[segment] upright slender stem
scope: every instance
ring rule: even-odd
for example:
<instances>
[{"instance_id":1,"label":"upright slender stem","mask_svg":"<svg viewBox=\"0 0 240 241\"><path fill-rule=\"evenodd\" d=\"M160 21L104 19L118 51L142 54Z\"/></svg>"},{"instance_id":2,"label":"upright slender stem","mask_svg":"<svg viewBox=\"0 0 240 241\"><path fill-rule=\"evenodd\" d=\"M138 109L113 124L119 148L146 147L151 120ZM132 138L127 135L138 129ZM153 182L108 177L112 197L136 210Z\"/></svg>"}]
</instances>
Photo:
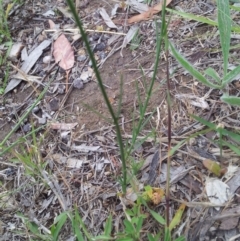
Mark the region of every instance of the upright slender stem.
<instances>
[{"instance_id":1,"label":"upright slender stem","mask_svg":"<svg viewBox=\"0 0 240 241\"><path fill-rule=\"evenodd\" d=\"M67 2L78 26L84 42L86 46L87 51L89 55L90 61L91 59L92 64L98 83L106 104L113 120L116 130L117 138L120 150L121 159L122 165L122 171L123 175L122 180L122 190L124 194L126 193L127 179L127 169L125 156L120 127L118 121L118 119L114 112L110 102L109 100L100 75L94 55L92 51L82 24L77 14L73 3L72 0L67 0Z\"/></svg>"}]
</instances>

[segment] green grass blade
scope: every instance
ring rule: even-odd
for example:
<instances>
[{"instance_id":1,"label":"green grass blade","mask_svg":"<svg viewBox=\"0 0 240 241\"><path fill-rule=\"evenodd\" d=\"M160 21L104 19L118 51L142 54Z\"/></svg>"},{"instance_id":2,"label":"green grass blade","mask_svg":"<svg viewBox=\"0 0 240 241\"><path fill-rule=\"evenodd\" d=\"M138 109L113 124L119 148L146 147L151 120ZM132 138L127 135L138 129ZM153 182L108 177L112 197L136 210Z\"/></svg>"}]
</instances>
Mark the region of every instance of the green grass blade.
<instances>
[{"instance_id":1,"label":"green grass blade","mask_svg":"<svg viewBox=\"0 0 240 241\"><path fill-rule=\"evenodd\" d=\"M126 193L127 179L127 168L123 143L120 126L119 125L117 116L115 114L110 102L106 91L99 71L97 65L94 55L89 43L88 38L85 32L81 21L79 17L74 4L72 0L67 0L68 5L73 15L82 37L82 39L86 47L90 60L91 60L93 69L95 73L98 84L105 102L113 120L115 127L117 135L117 138L119 146L122 164L122 181L123 179L122 185L122 189L123 193Z\"/></svg>"},{"instance_id":2,"label":"green grass blade","mask_svg":"<svg viewBox=\"0 0 240 241\"><path fill-rule=\"evenodd\" d=\"M222 87L223 87L227 86L225 85L231 82L236 76L240 74L240 66L237 67L230 72L225 75L222 82Z\"/></svg>"},{"instance_id":3,"label":"green grass blade","mask_svg":"<svg viewBox=\"0 0 240 241\"><path fill-rule=\"evenodd\" d=\"M218 74L214 69L210 67L211 68L209 68L204 71L205 73L206 74L214 79L217 83L221 84L222 82Z\"/></svg>"},{"instance_id":4,"label":"green grass blade","mask_svg":"<svg viewBox=\"0 0 240 241\"><path fill-rule=\"evenodd\" d=\"M239 146L236 146L227 142L223 140L222 139L222 144L229 147L230 149L238 155L240 156L240 151Z\"/></svg>"},{"instance_id":5,"label":"green grass blade","mask_svg":"<svg viewBox=\"0 0 240 241\"><path fill-rule=\"evenodd\" d=\"M194 115L189 115L192 117L196 120L212 129L213 130L217 131L217 126L213 123L207 121L199 117ZM239 143L240 143L240 135L235 133L231 131L229 131L225 129L223 129L222 132L222 134L230 138Z\"/></svg>"},{"instance_id":6,"label":"green grass blade","mask_svg":"<svg viewBox=\"0 0 240 241\"><path fill-rule=\"evenodd\" d=\"M110 215L107 220L105 226L104 231L104 235L109 236L110 236L110 235L112 231L112 215Z\"/></svg>"},{"instance_id":7,"label":"green grass blade","mask_svg":"<svg viewBox=\"0 0 240 241\"><path fill-rule=\"evenodd\" d=\"M88 239L89 240L93 239L92 238L85 225L78 212L77 208L75 206L75 219L78 224L79 224L83 231L83 232Z\"/></svg>"},{"instance_id":8,"label":"green grass blade","mask_svg":"<svg viewBox=\"0 0 240 241\"><path fill-rule=\"evenodd\" d=\"M229 96L225 94L221 97L221 99L222 101L228 104L235 106L240 106L240 97L233 96Z\"/></svg>"},{"instance_id":9,"label":"green grass blade","mask_svg":"<svg viewBox=\"0 0 240 241\"><path fill-rule=\"evenodd\" d=\"M167 227L165 227L164 240L165 241L171 241L171 236L170 229Z\"/></svg>"},{"instance_id":10,"label":"green grass blade","mask_svg":"<svg viewBox=\"0 0 240 241\"><path fill-rule=\"evenodd\" d=\"M167 8L165 9L169 12L174 13L181 16L186 19L195 20L195 21L207 24L214 26L217 26L218 24L217 22L205 17L201 16L197 16L193 14L177 11L172 9L171 9Z\"/></svg>"},{"instance_id":11,"label":"green grass blade","mask_svg":"<svg viewBox=\"0 0 240 241\"><path fill-rule=\"evenodd\" d=\"M58 236L62 228L62 227L66 221L67 219L67 214L65 213L61 213L57 218L58 221L56 227L55 227L50 231L52 231L53 239L55 241L59 240L58 239Z\"/></svg>"},{"instance_id":12,"label":"green grass blade","mask_svg":"<svg viewBox=\"0 0 240 241\"><path fill-rule=\"evenodd\" d=\"M176 239L173 241L185 241L186 240L185 237L181 236Z\"/></svg>"},{"instance_id":13,"label":"green grass blade","mask_svg":"<svg viewBox=\"0 0 240 241\"><path fill-rule=\"evenodd\" d=\"M151 214L156 220L158 222L163 225L167 224L166 223L165 219L160 215L154 211L150 209L149 210L149 211Z\"/></svg>"},{"instance_id":14,"label":"green grass blade","mask_svg":"<svg viewBox=\"0 0 240 241\"><path fill-rule=\"evenodd\" d=\"M194 68L194 66L189 63L176 49L172 44L173 43L169 42L170 48L173 55L178 61L182 66L185 69L195 78L202 83L207 86L211 88L220 89L221 87L222 86L216 85L207 80L198 70Z\"/></svg>"},{"instance_id":15,"label":"green grass blade","mask_svg":"<svg viewBox=\"0 0 240 241\"><path fill-rule=\"evenodd\" d=\"M218 26L218 22L215 21L205 17L201 16L197 16L193 14L182 12L177 11L172 9L166 8L167 11L173 13L177 14L177 15L181 16L186 19L195 20L195 21L207 24L214 26ZM232 32L240 33L240 26L233 26L230 28Z\"/></svg>"},{"instance_id":16,"label":"green grass blade","mask_svg":"<svg viewBox=\"0 0 240 241\"><path fill-rule=\"evenodd\" d=\"M223 0L217 0L217 4L218 20L218 26L220 34L220 40L222 48L224 69L224 76L228 75L227 74L228 64L229 51L230 45L231 25L231 21L229 5L229 1Z\"/></svg>"}]
</instances>

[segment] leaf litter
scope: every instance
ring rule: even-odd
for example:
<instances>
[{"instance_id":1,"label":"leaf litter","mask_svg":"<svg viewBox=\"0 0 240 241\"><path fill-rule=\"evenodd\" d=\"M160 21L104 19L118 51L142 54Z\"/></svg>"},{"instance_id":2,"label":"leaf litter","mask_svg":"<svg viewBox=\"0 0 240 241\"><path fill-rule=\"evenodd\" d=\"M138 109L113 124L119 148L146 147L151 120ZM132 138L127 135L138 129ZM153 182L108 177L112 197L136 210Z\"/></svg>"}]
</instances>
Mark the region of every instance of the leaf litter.
<instances>
[{"instance_id":1,"label":"leaf litter","mask_svg":"<svg viewBox=\"0 0 240 241\"><path fill-rule=\"evenodd\" d=\"M64 71L69 71L69 80L80 78L82 84L75 95L71 84L65 96L72 91L74 98L70 98L71 102L68 112L64 112L65 106L47 109L46 106L53 102L57 95L63 95L61 81L65 79L62 72L58 73L54 85L50 87L50 91L34 113L34 120L40 120L43 124L59 115L61 119L50 131L50 136L42 149L42 154L54 175L53 180L48 173L41 173L50 184L50 188L41 189L44 197L38 196L38 202L41 212L37 211L29 193L36 194L41 185L32 180L28 183L32 186L23 188L18 182L14 188L20 188L22 193L17 193L14 200L17 204L29 209L38 220L49 220L53 218L49 213L56 213L56 208L60 211L65 210L67 205L71 206L73 199L78 200L79 211L93 235L101 233L101 224L105 221L110 210L109 204L113 205L118 216L122 214L122 207L117 205L116 202L119 185L116 181L121 165L118 155L115 133L111 126L100 126L104 123L78 104L89 100L89 96L83 91L89 92L93 73L87 54L83 52L82 59L75 61L74 57L79 49L84 49L80 38L74 39L76 28L62 25L57 18L52 17L51 27L54 31L45 31L44 27L38 36L33 34L36 38L35 43L31 45L31 36L23 40L29 44L21 50L22 62L20 68L28 78L46 73L52 60L41 63L44 57L53 56L49 47L53 40L49 40L49 45L37 53L38 58L31 63L25 70L21 67L39 45L45 41L54 37L55 42L60 43L58 47L53 46L53 53L62 57L54 59ZM126 6L110 4L114 12L110 14L109 5L105 5L99 12L98 7L98 2L92 1L83 5L80 9L88 36L96 58L103 71L105 84L109 86L109 94L118 99L118 93L115 89L114 82L120 70L119 66L124 66L123 71L132 71L130 75L126 75L124 79L131 92L126 93L134 98L129 98L122 104L126 110L129 103L135 103L134 93L130 87L133 77L141 81L141 73L134 70L140 65L146 73L151 68L156 37L154 33L156 26L152 20L161 9L161 3L154 1L151 6L134 1L127 1L131 16L126 15ZM231 220L228 227L224 220L220 226L222 230L237 229L236 225L238 218L233 216L239 212L230 206L238 201L235 197L228 199L239 189L238 168L230 170L228 175L212 179L204 185L204 181L207 176L213 177L219 170L213 166L219 161L218 166L228 169L229 162L219 160L219 146L210 141L204 135L190 140L191 145L198 148L198 153L189 152L185 144L180 149L174 156L171 168L171 191L178 200L188 198L189 213L194 217L186 220L187 225L182 227L188 235L189 240L204 240L198 234L205 236L213 224L207 216L205 226L197 232L190 232L196 228L195 223L200 220L204 221L205 215L208 211L213 213L213 217L224 218L227 214ZM172 60L172 69L177 69L173 76L174 88L172 88L174 121L173 126L174 131L173 143L177 143L181 140L186 139L190 134L204 129L203 125L194 122L188 117L188 113L195 113L213 122L217 120L229 123L230 128L239 126L236 115L235 107L230 108L217 102L215 96L218 94L214 91L205 96L207 90L192 79ZM219 46L215 35L207 32L205 28L197 23L191 23L173 14L169 27L169 36L172 41L176 42L184 55L201 69L205 64L209 64L220 73L218 58L215 50L210 49L210 43ZM158 116L153 116L153 121L159 122L159 135L156 139L161 145L161 153L156 160L163 165L157 165L154 185L164 188L164 181L160 181L159 177L164 179L166 154L166 124L164 120L166 115L165 107L158 97L152 101L159 111ZM210 9L214 9L214 5L205 5L200 2L178 3L172 2L176 9L200 15L206 15ZM149 138L134 155L137 162L139 157L145 159L158 149L153 143L153 139ZM138 49L129 53L128 48L137 31L142 38ZM3 108L3 116L11 106L15 118L26 110L26 105L18 110L11 102ZM72 15L67 11L66 6L61 5L58 9L62 14L62 19L65 23L72 19ZM150 157L139 175L149 174L155 165ZM127 133L131 133L128 124L132 115L128 116L124 110L122 120L122 127ZM160 199L158 195L154 193L154 202L162 204L157 209L159 213L164 214L164 197ZM19 219L13 217L9 223L9 230L22 230L17 225ZM96 102L91 102L94 107L103 106L95 88L92 97ZM131 203L136 201L138 190L129 190L129 199ZM238 159L230 152L223 150L223 157L231 161ZM26 181L23 171L19 167L17 180ZM96 219L93 214L100 206L102 211ZM53 156L58 153L63 153L58 162ZM105 49L101 50L95 47L100 44L105 44ZM7 213L3 211L4 223L8 222ZM204 160L211 160L207 168L203 165ZM216 138L216 133L209 133L210 138ZM215 193L215 185L223 188ZM133 25L129 26L122 24L126 20ZM213 208L216 204L220 206L219 212ZM138 60L138 65L133 65L134 57ZM194 216L194 209L198 212L200 216ZM209 55L205 54L204 49L211 51ZM48 9L43 9L42 14L47 13ZM147 130L140 133L145 137ZM57 40L64 35L65 40ZM138 180L140 187L144 181ZM31 201L23 201L26 196ZM68 121L63 120L67 113ZM153 224L148 230L156 228ZM71 40L66 42L66 47L63 43L67 39ZM238 66L232 60L232 66ZM137 12L141 14L130 17ZM94 121L100 125L93 126ZM49 20L44 19L47 26ZM122 228L120 222L117 228ZM157 77L162 80L162 75ZM86 119L80 119L85 115ZM13 204L10 210L14 210ZM25 103L30 102L28 98ZM233 44L237 41L233 39ZM150 144L153 149L149 149Z\"/></svg>"}]
</instances>

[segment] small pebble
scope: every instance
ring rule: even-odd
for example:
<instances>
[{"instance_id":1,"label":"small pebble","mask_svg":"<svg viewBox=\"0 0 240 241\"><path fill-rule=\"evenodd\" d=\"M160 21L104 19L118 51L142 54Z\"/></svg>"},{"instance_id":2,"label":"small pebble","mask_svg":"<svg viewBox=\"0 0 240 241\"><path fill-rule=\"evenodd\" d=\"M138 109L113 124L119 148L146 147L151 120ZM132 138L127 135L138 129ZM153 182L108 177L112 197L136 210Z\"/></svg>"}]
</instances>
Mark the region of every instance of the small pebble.
<instances>
[{"instance_id":1,"label":"small pebble","mask_svg":"<svg viewBox=\"0 0 240 241\"><path fill-rule=\"evenodd\" d=\"M28 123L23 126L23 131L26 133L30 131L31 130L31 126L30 123Z\"/></svg>"},{"instance_id":2,"label":"small pebble","mask_svg":"<svg viewBox=\"0 0 240 241\"><path fill-rule=\"evenodd\" d=\"M55 98L53 99L49 102L49 104L51 111L57 111L59 108L59 103L58 99Z\"/></svg>"},{"instance_id":3,"label":"small pebble","mask_svg":"<svg viewBox=\"0 0 240 241\"><path fill-rule=\"evenodd\" d=\"M103 51L106 47L106 44L102 42L98 44L97 44L94 50L95 52L99 51Z\"/></svg>"},{"instance_id":4,"label":"small pebble","mask_svg":"<svg viewBox=\"0 0 240 241\"><path fill-rule=\"evenodd\" d=\"M74 80L73 83L74 88L81 89L83 88L83 81L79 78L78 78Z\"/></svg>"},{"instance_id":5,"label":"small pebble","mask_svg":"<svg viewBox=\"0 0 240 241\"><path fill-rule=\"evenodd\" d=\"M85 61L87 57L85 56L87 55L81 55L77 57L77 61L81 62Z\"/></svg>"},{"instance_id":6,"label":"small pebble","mask_svg":"<svg viewBox=\"0 0 240 241\"><path fill-rule=\"evenodd\" d=\"M47 64L51 62L51 56L45 56L43 59L43 63Z\"/></svg>"}]
</instances>

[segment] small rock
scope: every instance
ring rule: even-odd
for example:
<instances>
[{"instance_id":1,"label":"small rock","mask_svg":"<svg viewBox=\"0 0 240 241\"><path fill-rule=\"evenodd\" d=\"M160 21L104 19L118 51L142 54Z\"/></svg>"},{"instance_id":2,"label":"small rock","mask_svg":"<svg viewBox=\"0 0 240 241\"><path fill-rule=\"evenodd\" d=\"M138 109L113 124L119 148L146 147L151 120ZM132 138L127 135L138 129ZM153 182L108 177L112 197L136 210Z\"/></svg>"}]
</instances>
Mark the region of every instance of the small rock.
<instances>
[{"instance_id":1,"label":"small rock","mask_svg":"<svg viewBox=\"0 0 240 241\"><path fill-rule=\"evenodd\" d=\"M23 126L23 131L26 133L30 131L31 130L31 126L30 123L28 123Z\"/></svg>"},{"instance_id":2,"label":"small rock","mask_svg":"<svg viewBox=\"0 0 240 241\"><path fill-rule=\"evenodd\" d=\"M77 57L77 61L81 62L85 61L87 57L85 56L87 55L81 55Z\"/></svg>"},{"instance_id":3,"label":"small rock","mask_svg":"<svg viewBox=\"0 0 240 241\"><path fill-rule=\"evenodd\" d=\"M55 98L53 99L49 102L49 104L51 111L57 111L59 108L59 100Z\"/></svg>"},{"instance_id":4,"label":"small rock","mask_svg":"<svg viewBox=\"0 0 240 241\"><path fill-rule=\"evenodd\" d=\"M51 62L51 56L45 56L43 59L43 63L47 64Z\"/></svg>"},{"instance_id":5,"label":"small rock","mask_svg":"<svg viewBox=\"0 0 240 241\"><path fill-rule=\"evenodd\" d=\"M74 88L81 89L83 88L83 80L82 82L81 78L78 78L74 80L73 83Z\"/></svg>"},{"instance_id":6,"label":"small rock","mask_svg":"<svg viewBox=\"0 0 240 241\"><path fill-rule=\"evenodd\" d=\"M92 38L95 42L96 41L100 38L100 34L99 33L94 33L96 34L93 34Z\"/></svg>"},{"instance_id":7,"label":"small rock","mask_svg":"<svg viewBox=\"0 0 240 241\"><path fill-rule=\"evenodd\" d=\"M9 54L9 57L12 58L19 58L17 57L21 54L20 53L24 46L22 43L14 43Z\"/></svg>"},{"instance_id":8,"label":"small rock","mask_svg":"<svg viewBox=\"0 0 240 241\"><path fill-rule=\"evenodd\" d=\"M58 94L64 94L65 92L65 85L62 84L58 86L58 92L57 90Z\"/></svg>"},{"instance_id":9,"label":"small rock","mask_svg":"<svg viewBox=\"0 0 240 241\"><path fill-rule=\"evenodd\" d=\"M102 51L106 48L106 44L102 42L98 44L97 44L94 50L95 52L98 51Z\"/></svg>"},{"instance_id":10,"label":"small rock","mask_svg":"<svg viewBox=\"0 0 240 241\"><path fill-rule=\"evenodd\" d=\"M41 117L43 118L38 118L38 123L43 125L46 124L47 121L46 117Z\"/></svg>"},{"instance_id":11,"label":"small rock","mask_svg":"<svg viewBox=\"0 0 240 241\"><path fill-rule=\"evenodd\" d=\"M104 52L100 52L99 56L101 60L102 60L106 58L106 53Z\"/></svg>"}]
</instances>

